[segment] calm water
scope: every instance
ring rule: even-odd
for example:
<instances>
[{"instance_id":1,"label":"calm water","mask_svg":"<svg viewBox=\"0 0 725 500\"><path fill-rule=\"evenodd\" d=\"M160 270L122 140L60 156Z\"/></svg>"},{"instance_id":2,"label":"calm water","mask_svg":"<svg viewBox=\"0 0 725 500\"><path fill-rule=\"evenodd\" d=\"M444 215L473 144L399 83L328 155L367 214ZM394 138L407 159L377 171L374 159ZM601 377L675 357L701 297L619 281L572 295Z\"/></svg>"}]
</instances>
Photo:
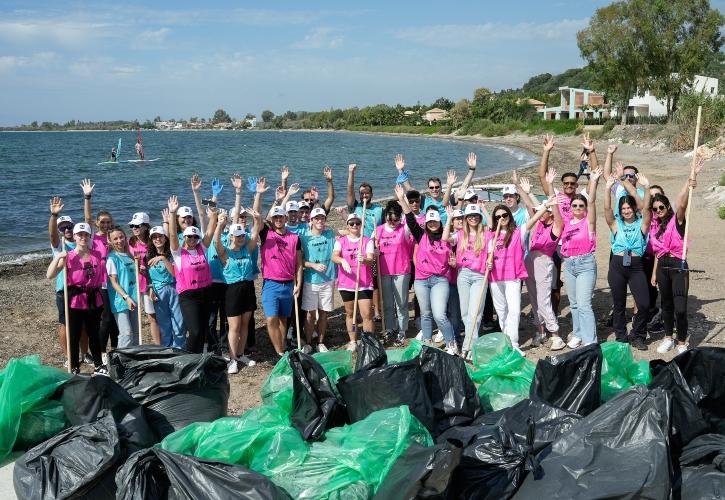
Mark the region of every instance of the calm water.
<instances>
[{"instance_id":1,"label":"calm water","mask_svg":"<svg viewBox=\"0 0 725 500\"><path fill-rule=\"evenodd\" d=\"M211 196L210 180L217 175L225 185L219 200L222 206L232 206L235 193L228 180L234 172L243 176L266 176L274 189L279 183L279 167L286 163L291 169L290 180L306 187L317 184L325 197L322 169L324 165L332 165L336 191L336 206L344 203L348 163L358 163L356 184L364 180L373 185L376 198L391 194L396 174L392 157L399 152L405 156L413 185L424 190L428 176L437 175L445 181L446 169L455 168L461 181L466 172L465 157L470 150L478 155L478 176L522 166L536 160L526 153L509 148L439 139L345 133L291 132L144 132L145 158L162 158L155 163L139 164L96 165L108 159L110 149L122 138L121 160L134 158L135 131L121 132L74 132L0 133L0 170L4 174L0 186L0 211L3 223L0 228L0 261L17 262L49 253L47 236L48 202L53 195L62 196L65 204L64 212L77 222L82 219L82 193L78 183L88 176L96 185L93 200L94 214L100 207L111 211L116 223L126 225L134 211L147 211L154 224L160 222L160 211L169 195L178 194L181 203L193 206L189 180L193 173L199 173L203 180L202 193L205 198ZM273 200L271 189L264 198L266 207ZM251 203L251 195L245 192L241 203Z\"/></svg>"}]
</instances>

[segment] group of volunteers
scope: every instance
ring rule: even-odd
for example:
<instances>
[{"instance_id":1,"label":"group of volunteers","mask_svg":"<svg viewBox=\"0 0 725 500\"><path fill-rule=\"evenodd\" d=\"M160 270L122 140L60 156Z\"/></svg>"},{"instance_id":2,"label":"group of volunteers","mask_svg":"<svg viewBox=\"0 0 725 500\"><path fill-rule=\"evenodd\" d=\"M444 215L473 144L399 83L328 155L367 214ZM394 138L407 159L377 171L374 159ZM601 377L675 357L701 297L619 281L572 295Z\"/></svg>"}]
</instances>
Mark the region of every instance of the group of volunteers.
<instances>
[{"instance_id":1,"label":"group of volunteers","mask_svg":"<svg viewBox=\"0 0 725 500\"><path fill-rule=\"evenodd\" d=\"M109 211L92 212L93 183L83 179L84 222L75 223L63 213L63 199L51 198L48 231L54 256L46 275L55 279L60 341L73 370L78 373L81 362L92 363L99 374L107 373L105 352L109 348L133 346L140 342L141 306L147 318L153 343L199 353L205 350L226 356L229 373L237 373L242 366L253 366L254 313L257 308L256 279L262 277L260 300L271 345L280 357L299 335L303 352L326 351L327 324L337 290L343 303L350 350L355 348L359 331L374 332L376 320L382 321L383 341L401 346L408 332L410 289L414 291L414 309L422 342L443 342L448 353L469 356L487 309L496 312L499 327L518 351L523 283L527 290L534 326L532 346L548 343L553 351L597 342L597 328L592 303L596 279L597 187L604 182L604 214L611 244L608 277L613 302L612 325L617 340L645 350L647 332L664 331L657 352L687 349L688 272L684 259L688 194L703 163L699 159L674 203L634 167L613 162L617 146L608 146L603 169L599 165L593 140L584 135L583 148L589 166L587 187L579 191L579 174L567 171L560 176L547 165L555 138L546 135L538 175L545 197L534 196L530 179L512 174L512 184L504 186L501 201L488 210L471 185L476 169L476 154L468 154L468 173L455 191L456 171L448 171L445 187L438 177L429 177L425 194L414 189L401 154L393 159L398 172L393 189L394 198L383 205L373 201L373 187L365 181L355 187L356 164L348 166L346 205L335 210L346 222L339 230L327 224L335 197L331 168L323 168L328 197L322 202L316 186L301 192L299 184L288 185L290 170L284 166L271 208L263 212L263 197L271 187L264 177L231 177L236 202L228 211L216 207L223 185L214 178L211 200L201 200L201 179L195 174L190 181L196 209L180 205L177 196L169 196L160 225L152 226L148 213L134 212L126 228L115 224ZM567 292L573 328L565 343L557 318L562 284ZM628 286L636 304L629 334L625 312ZM243 188L253 195L252 207L242 207Z\"/></svg>"}]
</instances>

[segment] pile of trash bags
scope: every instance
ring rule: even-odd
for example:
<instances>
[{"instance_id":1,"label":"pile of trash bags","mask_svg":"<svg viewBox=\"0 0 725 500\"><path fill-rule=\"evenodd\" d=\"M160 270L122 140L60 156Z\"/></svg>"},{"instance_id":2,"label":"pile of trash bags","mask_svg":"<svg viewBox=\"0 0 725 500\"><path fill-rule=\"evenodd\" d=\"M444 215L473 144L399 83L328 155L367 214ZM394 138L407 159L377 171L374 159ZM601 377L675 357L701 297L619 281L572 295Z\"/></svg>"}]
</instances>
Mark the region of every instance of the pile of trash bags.
<instances>
[{"instance_id":1,"label":"pile of trash bags","mask_svg":"<svg viewBox=\"0 0 725 500\"><path fill-rule=\"evenodd\" d=\"M694 348L669 361L635 361L627 344L609 343L588 346L531 363L521 356L502 333L484 335L474 344L472 364L414 340L404 349L386 350L373 335L363 334L356 352L336 351L309 355L296 351L283 355L261 388L262 404L238 417L225 416L229 387L222 358L148 346L118 350L111 355L111 377L69 377L29 359L14 360L0 374L0 395L5 393L8 376L21 368L35 370L51 387L40 391L32 372L24 372L28 384L13 395L18 404L0 412L0 440L7 450L27 442L28 451L15 463L14 482L19 498L260 498L384 499L619 498L719 498L725 489L725 348Z\"/></svg>"}]
</instances>

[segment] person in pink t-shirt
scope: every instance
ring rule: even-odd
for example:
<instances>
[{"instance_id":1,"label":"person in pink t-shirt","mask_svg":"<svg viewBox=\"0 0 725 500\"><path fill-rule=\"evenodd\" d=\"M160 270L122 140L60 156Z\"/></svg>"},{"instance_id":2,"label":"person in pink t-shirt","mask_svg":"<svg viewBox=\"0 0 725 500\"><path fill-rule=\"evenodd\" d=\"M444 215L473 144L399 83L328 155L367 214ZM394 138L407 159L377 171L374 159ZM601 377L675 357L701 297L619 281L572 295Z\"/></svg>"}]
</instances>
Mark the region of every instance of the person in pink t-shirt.
<instances>
[{"instance_id":1,"label":"person in pink t-shirt","mask_svg":"<svg viewBox=\"0 0 725 500\"><path fill-rule=\"evenodd\" d=\"M155 344L160 345L161 341L159 327L156 317L153 300L150 297L148 291L151 285L148 276L146 257L148 249L151 244L149 235L150 229L150 218L148 214L144 212L138 212L133 214L132 219L129 223L132 234L128 242L130 252L132 256L138 258L140 270L139 281L140 289L142 297L141 303L149 321L152 339Z\"/></svg>"}]
</instances>

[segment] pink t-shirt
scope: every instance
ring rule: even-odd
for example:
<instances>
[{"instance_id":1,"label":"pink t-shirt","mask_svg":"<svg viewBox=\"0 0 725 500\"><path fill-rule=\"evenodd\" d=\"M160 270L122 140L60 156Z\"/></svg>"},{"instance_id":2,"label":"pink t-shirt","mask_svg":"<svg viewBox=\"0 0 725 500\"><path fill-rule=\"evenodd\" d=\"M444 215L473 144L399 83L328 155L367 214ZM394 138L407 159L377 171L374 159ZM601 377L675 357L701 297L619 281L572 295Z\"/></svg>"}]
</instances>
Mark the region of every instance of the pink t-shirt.
<instances>
[{"instance_id":1,"label":"pink t-shirt","mask_svg":"<svg viewBox=\"0 0 725 500\"><path fill-rule=\"evenodd\" d=\"M211 272L207 261L205 248L200 243L191 252L182 247L177 252L173 252L174 260L174 265L176 272L176 285L177 293L181 294L185 291L199 289L211 286L212 282Z\"/></svg>"},{"instance_id":2,"label":"pink t-shirt","mask_svg":"<svg viewBox=\"0 0 725 500\"><path fill-rule=\"evenodd\" d=\"M266 234L265 240L261 247L262 273L264 279L269 279L277 281L287 281L294 280L297 267L297 250L299 239L298 235L287 230L282 235L273 230L269 229Z\"/></svg>"},{"instance_id":3,"label":"pink t-shirt","mask_svg":"<svg viewBox=\"0 0 725 500\"><path fill-rule=\"evenodd\" d=\"M561 255L565 257L573 257L594 252L596 248L596 234L589 231L589 224L586 215L578 222L573 218L564 224L561 240Z\"/></svg>"},{"instance_id":4,"label":"pink t-shirt","mask_svg":"<svg viewBox=\"0 0 725 500\"><path fill-rule=\"evenodd\" d=\"M538 251L550 257L554 254L558 245L561 235L553 240L552 237L552 232L554 224L545 225L539 221L535 224L533 232L530 233L529 240L529 251L531 252Z\"/></svg>"},{"instance_id":5,"label":"pink t-shirt","mask_svg":"<svg viewBox=\"0 0 725 500\"><path fill-rule=\"evenodd\" d=\"M645 252L645 254L650 255L656 255L659 250L660 250L662 245L660 239L656 237L659 230L659 219L653 215L650 224L648 234L649 232L649 236Z\"/></svg>"},{"instance_id":6,"label":"pink t-shirt","mask_svg":"<svg viewBox=\"0 0 725 500\"><path fill-rule=\"evenodd\" d=\"M401 224L391 231L389 231L384 224L377 227L375 232L380 253L379 259L381 276L396 275L402 275L410 273L410 263L412 258L414 245L415 242L413 236L406 229L406 224Z\"/></svg>"},{"instance_id":7,"label":"pink t-shirt","mask_svg":"<svg viewBox=\"0 0 725 500\"><path fill-rule=\"evenodd\" d=\"M139 266L140 270L139 279L139 286L142 294L145 294L148 286L147 278L145 274L147 270L146 263L146 258L148 247L148 245L137 239L134 245L129 244L129 252L132 257L139 257Z\"/></svg>"},{"instance_id":8,"label":"pink t-shirt","mask_svg":"<svg viewBox=\"0 0 725 500\"><path fill-rule=\"evenodd\" d=\"M357 260L357 255L360 248L360 238L352 240L346 235L338 237L335 246L335 251L339 250L341 258L348 262L351 270L348 274L339 263L338 265L338 289L343 290L355 290L356 286ZM373 289L373 276L372 271L369 265L361 264L360 269L359 289ZM367 237L363 237L362 248L364 254L371 253L373 249L371 239Z\"/></svg>"},{"instance_id":9,"label":"pink t-shirt","mask_svg":"<svg viewBox=\"0 0 725 500\"><path fill-rule=\"evenodd\" d=\"M68 287L79 287L90 292L76 294L69 292L70 299L69 303L69 307L75 309L89 309L89 297L95 297L95 307L102 307L103 303L100 293L100 289L107 279L103 257L92 249L89 253L87 260L82 260L75 250L70 250L66 260L66 266L68 270Z\"/></svg>"},{"instance_id":10,"label":"pink t-shirt","mask_svg":"<svg viewBox=\"0 0 725 500\"><path fill-rule=\"evenodd\" d=\"M421 238L418 244L415 261L415 280L423 280L435 275L448 277L450 267L448 263L448 258L451 251L451 246L449 242L440 240L436 241L431 241L426 232Z\"/></svg>"},{"instance_id":11,"label":"pink t-shirt","mask_svg":"<svg viewBox=\"0 0 725 500\"><path fill-rule=\"evenodd\" d=\"M104 259L106 258L110 250L107 235L99 233L94 233L92 243L92 250L96 252Z\"/></svg>"},{"instance_id":12,"label":"pink t-shirt","mask_svg":"<svg viewBox=\"0 0 725 500\"><path fill-rule=\"evenodd\" d=\"M475 233L469 233L468 243L465 252L463 249L464 231L459 229L456 233L457 255L457 264L458 268L465 267L482 274L485 274L486 262L485 230L482 231L481 237L484 238L484 243L479 254L477 256L474 250L475 240Z\"/></svg>"},{"instance_id":13,"label":"pink t-shirt","mask_svg":"<svg viewBox=\"0 0 725 500\"><path fill-rule=\"evenodd\" d=\"M572 218L572 213L571 208L572 198L568 197L569 196L565 196L559 201L558 206L564 222L566 225Z\"/></svg>"},{"instance_id":14,"label":"pink t-shirt","mask_svg":"<svg viewBox=\"0 0 725 500\"><path fill-rule=\"evenodd\" d=\"M680 259L682 259L684 246L684 239L677 229L677 219L674 214L668 222L665 230L660 239L661 245L658 249L656 255L659 258L671 254Z\"/></svg>"},{"instance_id":15,"label":"pink t-shirt","mask_svg":"<svg viewBox=\"0 0 725 500\"><path fill-rule=\"evenodd\" d=\"M525 227L519 226L513 232L508 246L505 246L506 231L500 231L498 238L494 243L495 232L491 231L487 231L486 236L486 249L493 245L493 267L488 278L492 282L511 281L519 279L524 279L528 277L524 262L524 241L523 234Z\"/></svg>"}]
</instances>

